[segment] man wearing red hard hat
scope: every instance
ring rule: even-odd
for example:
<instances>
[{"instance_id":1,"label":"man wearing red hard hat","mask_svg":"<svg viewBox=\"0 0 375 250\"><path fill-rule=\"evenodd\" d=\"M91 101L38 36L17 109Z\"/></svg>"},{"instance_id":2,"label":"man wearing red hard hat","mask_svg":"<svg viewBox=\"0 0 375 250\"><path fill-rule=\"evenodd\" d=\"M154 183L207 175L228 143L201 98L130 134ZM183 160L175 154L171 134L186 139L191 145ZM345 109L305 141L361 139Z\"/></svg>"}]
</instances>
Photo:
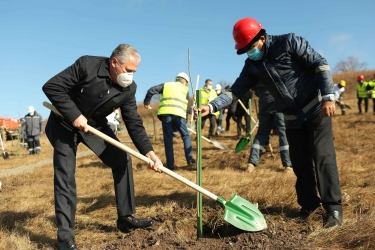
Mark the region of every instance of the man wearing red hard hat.
<instances>
[{"instance_id":1,"label":"man wearing red hard hat","mask_svg":"<svg viewBox=\"0 0 375 250\"><path fill-rule=\"evenodd\" d=\"M203 116L226 107L239 98L250 89L254 88L257 83L263 84L274 98L277 111L284 113L287 137L289 144L289 150L293 168L297 178L296 187L298 202L301 207L301 215L306 216L322 205L327 212L327 216L324 225L330 227L341 225L342 219L341 188L337 170L335 149L333 144L332 119L335 109L333 82L329 66L326 60L312 48L305 39L293 33L282 35L268 35L262 25L253 18L248 17L240 20L233 27L233 37L236 43L235 48L238 54L247 54L247 58L241 73L228 92L224 93L206 105L200 108Z\"/></svg>"},{"instance_id":2,"label":"man wearing red hard hat","mask_svg":"<svg viewBox=\"0 0 375 250\"><path fill-rule=\"evenodd\" d=\"M364 82L364 76L362 75L358 75L357 80L357 86L356 84L357 91L357 95L358 103L357 101L359 112L360 115L362 112L362 100L364 101L365 109L365 113L369 112L368 111L368 99L367 88L368 90L367 84L368 83Z\"/></svg>"}]
</instances>

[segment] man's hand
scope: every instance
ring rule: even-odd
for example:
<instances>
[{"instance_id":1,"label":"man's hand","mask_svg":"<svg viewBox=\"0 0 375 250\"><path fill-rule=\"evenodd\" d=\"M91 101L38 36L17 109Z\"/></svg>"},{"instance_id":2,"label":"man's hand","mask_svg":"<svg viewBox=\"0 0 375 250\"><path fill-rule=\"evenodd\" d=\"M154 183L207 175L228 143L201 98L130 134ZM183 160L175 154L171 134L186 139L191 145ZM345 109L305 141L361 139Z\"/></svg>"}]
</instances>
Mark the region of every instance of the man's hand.
<instances>
[{"instance_id":1,"label":"man's hand","mask_svg":"<svg viewBox=\"0 0 375 250\"><path fill-rule=\"evenodd\" d=\"M194 119L196 120L198 116L198 112L200 111L202 116L203 117L209 114L210 113L210 109L208 105L201 105L201 107L199 109L195 108L194 109Z\"/></svg>"},{"instance_id":2,"label":"man's hand","mask_svg":"<svg viewBox=\"0 0 375 250\"><path fill-rule=\"evenodd\" d=\"M159 158L158 158L154 152L155 151L150 151L146 154L146 158L147 157L153 161L148 163L148 167L152 169L156 172L162 173L162 171L157 167L161 165L163 165Z\"/></svg>"},{"instance_id":3,"label":"man's hand","mask_svg":"<svg viewBox=\"0 0 375 250\"><path fill-rule=\"evenodd\" d=\"M321 112L321 116L324 117L333 116L335 112L335 103L336 102L327 100L322 102Z\"/></svg>"},{"instance_id":4,"label":"man's hand","mask_svg":"<svg viewBox=\"0 0 375 250\"><path fill-rule=\"evenodd\" d=\"M73 121L73 126L79 130L86 132L88 132L87 119L81 114L77 119Z\"/></svg>"},{"instance_id":5,"label":"man's hand","mask_svg":"<svg viewBox=\"0 0 375 250\"><path fill-rule=\"evenodd\" d=\"M147 109L152 109L152 107L150 105L146 104L144 104L144 107Z\"/></svg>"}]
</instances>

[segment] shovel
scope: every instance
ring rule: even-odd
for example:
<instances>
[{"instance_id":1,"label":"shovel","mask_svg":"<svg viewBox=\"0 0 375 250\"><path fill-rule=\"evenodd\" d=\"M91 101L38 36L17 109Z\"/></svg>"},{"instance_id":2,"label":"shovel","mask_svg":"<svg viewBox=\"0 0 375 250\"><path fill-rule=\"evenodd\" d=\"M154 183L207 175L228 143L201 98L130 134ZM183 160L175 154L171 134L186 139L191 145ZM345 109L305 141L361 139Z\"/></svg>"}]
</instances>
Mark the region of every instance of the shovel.
<instances>
[{"instance_id":1,"label":"shovel","mask_svg":"<svg viewBox=\"0 0 375 250\"><path fill-rule=\"evenodd\" d=\"M235 149L235 153L241 152L249 143L251 140L252 135L255 130L256 129L258 124L259 124L259 119L255 124L253 129L248 133L247 137L243 138L241 138L239 142L237 144Z\"/></svg>"},{"instance_id":2,"label":"shovel","mask_svg":"<svg viewBox=\"0 0 375 250\"><path fill-rule=\"evenodd\" d=\"M260 231L267 228L266 222L262 214L255 205L235 194L228 202L225 199L214 194L183 177L163 166L158 166L159 169L170 176L185 184L219 203L225 208L223 219L234 226L245 231ZM152 162L150 159L143 155L117 141L92 127L87 124L88 131L98 136L107 142L115 146L145 162ZM43 105L57 114L61 116L55 107L47 102L43 102Z\"/></svg>"},{"instance_id":3,"label":"shovel","mask_svg":"<svg viewBox=\"0 0 375 250\"><path fill-rule=\"evenodd\" d=\"M5 159L9 158L9 157L8 153L4 150L3 140L2 139L2 135L0 135L0 139L2 150L2 155L3 159Z\"/></svg>"},{"instance_id":4,"label":"shovel","mask_svg":"<svg viewBox=\"0 0 375 250\"><path fill-rule=\"evenodd\" d=\"M212 141L207 138L203 136L201 136L202 138L203 139L211 143L216 147L220 149L227 150L228 148L224 145L221 143L216 141ZM197 133L189 128L187 128L188 130L189 131L194 134L195 134Z\"/></svg>"}]
</instances>

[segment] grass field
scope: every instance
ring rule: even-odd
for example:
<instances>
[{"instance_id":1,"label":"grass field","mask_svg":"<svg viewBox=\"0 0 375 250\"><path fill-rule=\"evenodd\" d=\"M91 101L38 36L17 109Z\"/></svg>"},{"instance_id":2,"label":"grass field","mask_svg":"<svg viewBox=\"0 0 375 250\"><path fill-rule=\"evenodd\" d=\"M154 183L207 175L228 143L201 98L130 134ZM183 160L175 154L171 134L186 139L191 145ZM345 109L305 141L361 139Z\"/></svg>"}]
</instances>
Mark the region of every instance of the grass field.
<instances>
[{"instance_id":1,"label":"grass field","mask_svg":"<svg viewBox=\"0 0 375 250\"><path fill-rule=\"evenodd\" d=\"M127 234L120 233L115 229L116 212L111 172L93 153L78 158L76 174L78 202L75 228L77 245L82 249L293 249L375 249L375 216L374 139L375 117L372 112L358 116L354 96L347 94L345 101L352 107L347 116L341 116L339 109L333 119L334 142L336 150L339 173L343 195L344 222L342 226L330 229L322 229L323 215L320 210L305 220L298 217L299 206L296 201L294 174L283 171L278 153L265 153L255 171L250 173L244 171L249 153L250 147L237 154L233 153L237 142L234 121L229 132L214 139L230 148L226 151L215 148L211 143L203 141L203 186L208 190L227 199L236 193L253 203L257 203L267 222L268 228L260 232L244 232L233 227L221 219L224 210L212 200L204 197L204 237L197 239L196 220L196 191L164 174L157 174L147 168L146 164L133 157L133 166L137 208L136 217L155 219L155 225L150 229L133 231ZM28 156L26 149L18 149L16 141L5 141L5 149L10 155L10 159L0 159L0 180L2 184L0 195L0 249L56 249L56 230L54 212L52 148L43 134L42 139L42 151L40 155ZM195 182L196 174L195 167L187 167L184 157L182 139L177 137L174 144L177 173ZM165 162L164 150L160 126L156 130L156 138L151 138L156 154ZM1 171L38 164L42 161L47 162L27 172L21 171L9 176L1 175ZM144 110L140 110L148 129L148 134L154 134L151 115ZM134 148L125 132L119 139L128 146ZM278 140L277 136L272 136L272 144L277 152ZM79 146L79 152L84 152L88 150L85 146ZM203 133L207 136L206 127Z\"/></svg>"}]
</instances>

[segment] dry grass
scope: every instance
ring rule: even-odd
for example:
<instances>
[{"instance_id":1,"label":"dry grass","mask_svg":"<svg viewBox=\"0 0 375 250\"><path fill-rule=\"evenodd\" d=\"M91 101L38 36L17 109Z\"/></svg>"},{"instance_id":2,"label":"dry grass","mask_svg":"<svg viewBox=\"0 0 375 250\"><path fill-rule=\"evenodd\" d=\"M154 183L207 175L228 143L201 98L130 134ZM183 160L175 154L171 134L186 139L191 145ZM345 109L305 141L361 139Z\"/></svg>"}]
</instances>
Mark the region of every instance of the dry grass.
<instances>
[{"instance_id":1,"label":"dry grass","mask_svg":"<svg viewBox=\"0 0 375 250\"><path fill-rule=\"evenodd\" d=\"M286 249L375 249L375 214L374 148L373 136L375 117L371 114L357 115L355 100L346 96L346 103L353 107L346 116L336 115L333 119L335 142L342 192L346 193L344 203L344 224L340 227L332 229L323 229L319 215L310 217L306 222L312 232L305 241ZM264 154L260 167L250 174L243 171L249 154L249 148L238 154L233 154L237 141L231 138L236 134L233 125L230 133L217 140L229 147L230 151L220 151L207 142L203 142L203 184L206 189L229 200L235 192L253 203L258 203L259 207L266 217L284 224L286 228L295 229L302 225L295 219L298 209L294 187L295 175L282 172L279 155ZM53 167L50 163L26 173L0 178L3 188L0 194L0 249L54 249L56 242L56 232L53 201ZM99 161L95 155L78 158L76 175L78 195L78 203L75 229L77 243L84 249L117 249L107 247L119 241L129 241L132 236L119 234L115 229L116 212L111 171ZM154 235L175 235L175 241L183 243L195 240L195 218L196 194L192 189L164 174L157 174L147 169L145 164L133 158L134 179L137 202L137 216L156 219L158 226ZM44 135L42 139L42 154L37 156L28 156L23 149L19 156L13 155L16 151L16 142L6 141L6 150L12 154L9 160L0 159L0 170L26 165L52 158L52 149ZM177 138L175 142L175 157L178 168L177 173L195 182L195 172L193 168L187 167L184 158L181 139ZM223 210L216 210L217 216L204 217L204 221L214 231L224 223L220 219ZM160 135L153 143L156 152L165 163L163 143ZM216 209L214 201L204 197L204 205ZM147 248L140 243L130 249ZM272 137L272 145L278 145L277 137ZM124 142L131 140L126 136L121 136L120 140ZM86 151L87 147L81 146L78 151ZM151 125L148 130L149 135L154 132ZM181 216L179 220L174 219L176 214ZM157 237L154 241L156 248L158 244ZM269 228L276 226L269 223ZM162 134L159 127L157 133ZM133 148L133 144L125 144Z\"/></svg>"}]
</instances>

